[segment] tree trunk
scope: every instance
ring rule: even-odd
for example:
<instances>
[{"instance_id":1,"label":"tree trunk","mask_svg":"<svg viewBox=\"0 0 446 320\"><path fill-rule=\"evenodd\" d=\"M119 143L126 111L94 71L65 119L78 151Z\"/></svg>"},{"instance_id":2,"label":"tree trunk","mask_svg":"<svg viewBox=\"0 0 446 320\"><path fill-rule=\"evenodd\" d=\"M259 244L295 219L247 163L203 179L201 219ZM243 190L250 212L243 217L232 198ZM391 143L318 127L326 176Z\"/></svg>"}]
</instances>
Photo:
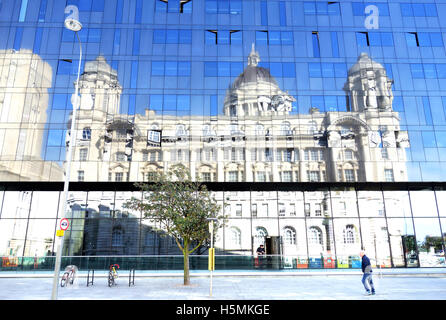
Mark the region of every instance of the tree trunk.
<instances>
[{"instance_id":1,"label":"tree trunk","mask_svg":"<svg viewBox=\"0 0 446 320\"><path fill-rule=\"evenodd\" d=\"M184 285L189 285L190 283L189 263L189 254L188 247L187 243L185 243L183 251L184 263Z\"/></svg>"}]
</instances>

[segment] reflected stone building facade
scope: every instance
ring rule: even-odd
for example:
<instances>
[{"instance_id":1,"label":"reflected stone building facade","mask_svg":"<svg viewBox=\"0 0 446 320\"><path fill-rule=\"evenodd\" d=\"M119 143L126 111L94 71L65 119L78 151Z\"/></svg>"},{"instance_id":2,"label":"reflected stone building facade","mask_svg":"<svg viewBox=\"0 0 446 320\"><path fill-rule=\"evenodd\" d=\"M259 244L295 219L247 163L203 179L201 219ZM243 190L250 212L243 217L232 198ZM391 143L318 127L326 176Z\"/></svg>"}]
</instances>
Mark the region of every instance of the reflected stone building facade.
<instances>
[{"instance_id":1,"label":"reflected stone building facade","mask_svg":"<svg viewBox=\"0 0 446 320\"><path fill-rule=\"evenodd\" d=\"M440 21L446 21L446 8L436 1L409 4L392 1L366 4L379 6L380 29L364 29L364 6L362 2L219 0L166 1L162 0L18 1L0 3L0 253L3 269L9 270L20 257L32 257L37 261L54 255L60 211L68 145L74 146L69 175L71 179L67 217L71 225L65 235L63 255L73 257L147 257L181 254L173 241L157 225L122 207L128 198L142 196L133 183L151 181L155 173L165 172L180 162L188 167L194 180L205 183L222 207L228 223L216 234L215 245L223 262L239 257L251 258L249 268L259 267L255 249L262 243L279 268L358 268L358 252L364 248L376 267L444 267L446 216L445 190L446 146L446 53ZM78 38L62 25L66 5L77 5L84 28L79 33L83 54L79 86L80 106L76 119L72 119L72 101L77 72ZM195 256L207 255L207 246L200 247ZM75 121L75 131L70 133L71 121Z\"/></svg>"}]
</instances>

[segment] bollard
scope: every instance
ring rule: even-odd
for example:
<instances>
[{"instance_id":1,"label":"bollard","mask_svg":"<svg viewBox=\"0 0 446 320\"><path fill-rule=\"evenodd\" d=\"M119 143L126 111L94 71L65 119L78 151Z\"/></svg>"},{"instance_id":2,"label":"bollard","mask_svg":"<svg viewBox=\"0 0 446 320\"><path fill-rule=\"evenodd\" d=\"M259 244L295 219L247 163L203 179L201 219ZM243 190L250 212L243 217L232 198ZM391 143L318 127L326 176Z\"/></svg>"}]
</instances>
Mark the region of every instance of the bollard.
<instances>
[{"instance_id":1,"label":"bollard","mask_svg":"<svg viewBox=\"0 0 446 320\"><path fill-rule=\"evenodd\" d=\"M93 285L94 279L94 271L93 269L89 269L88 271L87 280L87 286L88 288L89 284ZM90 272L92 272L91 282L90 280Z\"/></svg>"},{"instance_id":2,"label":"bollard","mask_svg":"<svg viewBox=\"0 0 446 320\"><path fill-rule=\"evenodd\" d=\"M135 269L130 269L129 274L129 288L132 285L134 285L135 275Z\"/></svg>"}]
</instances>

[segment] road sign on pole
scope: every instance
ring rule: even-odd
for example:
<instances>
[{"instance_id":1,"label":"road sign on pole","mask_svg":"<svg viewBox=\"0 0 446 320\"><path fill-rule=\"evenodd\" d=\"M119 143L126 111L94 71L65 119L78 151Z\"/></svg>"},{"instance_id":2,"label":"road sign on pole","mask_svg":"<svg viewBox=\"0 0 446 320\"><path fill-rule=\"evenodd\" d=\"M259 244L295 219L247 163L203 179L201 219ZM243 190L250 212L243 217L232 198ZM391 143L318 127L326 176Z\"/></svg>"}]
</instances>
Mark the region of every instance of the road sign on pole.
<instances>
[{"instance_id":1,"label":"road sign on pole","mask_svg":"<svg viewBox=\"0 0 446 320\"><path fill-rule=\"evenodd\" d=\"M60 221L60 229L66 231L69 227L69 223L68 219L64 218Z\"/></svg>"}]
</instances>

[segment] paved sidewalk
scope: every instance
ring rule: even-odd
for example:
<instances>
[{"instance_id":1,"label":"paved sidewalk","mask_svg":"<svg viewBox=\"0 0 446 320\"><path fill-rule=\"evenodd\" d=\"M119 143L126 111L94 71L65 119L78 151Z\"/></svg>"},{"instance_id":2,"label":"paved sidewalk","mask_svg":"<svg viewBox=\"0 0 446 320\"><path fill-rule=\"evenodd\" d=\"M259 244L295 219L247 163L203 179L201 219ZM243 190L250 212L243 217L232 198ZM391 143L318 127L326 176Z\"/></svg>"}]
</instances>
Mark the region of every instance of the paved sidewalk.
<instances>
[{"instance_id":1,"label":"paved sidewalk","mask_svg":"<svg viewBox=\"0 0 446 320\"><path fill-rule=\"evenodd\" d=\"M374 270L374 280L377 296L365 296L361 281L361 270L314 270L282 271L222 271L213 273L213 294L210 298L210 273L206 271L191 272L191 286L182 285L182 272L136 272L135 285L129 286L128 271L122 270L116 286L111 288L107 286L106 271L96 272L93 286L86 287L87 280L85 272L80 272L75 284L70 287L58 289L60 300L446 300L446 269L400 269ZM0 276L0 300L50 300L52 285L52 276L50 272L32 273L2 272Z\"/></svg>"}]
</instances>

